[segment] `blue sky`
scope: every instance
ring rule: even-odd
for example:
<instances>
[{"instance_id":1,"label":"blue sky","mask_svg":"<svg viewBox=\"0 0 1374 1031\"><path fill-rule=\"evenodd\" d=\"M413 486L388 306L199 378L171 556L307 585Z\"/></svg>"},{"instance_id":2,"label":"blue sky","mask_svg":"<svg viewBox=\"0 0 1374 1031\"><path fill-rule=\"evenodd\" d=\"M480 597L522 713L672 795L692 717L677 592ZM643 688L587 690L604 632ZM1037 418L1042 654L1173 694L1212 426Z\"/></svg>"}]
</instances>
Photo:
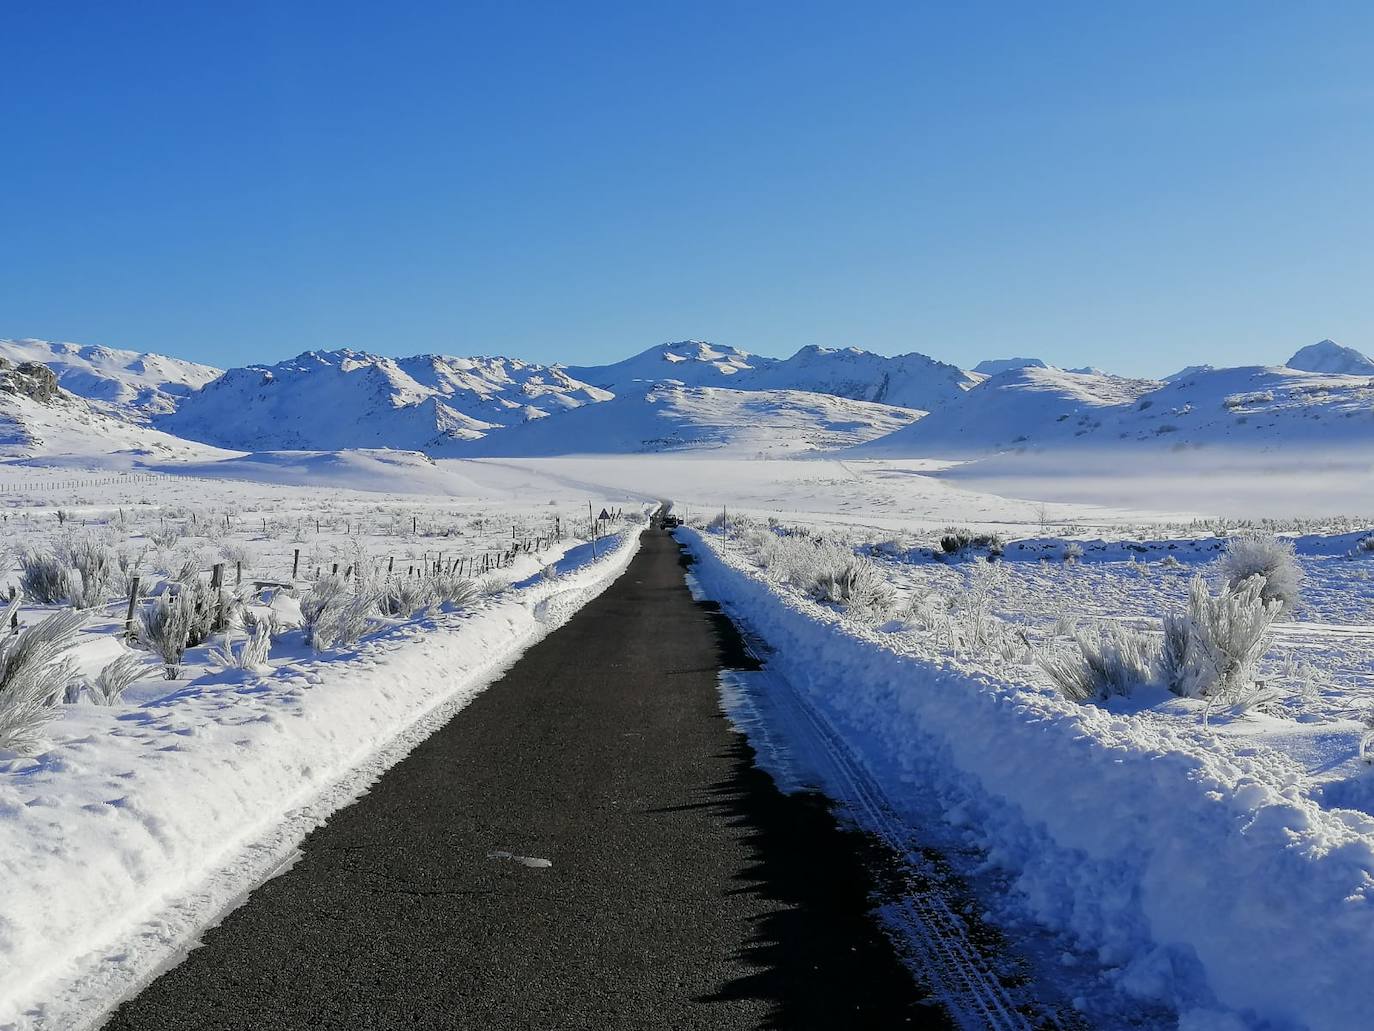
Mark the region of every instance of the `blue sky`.
<instances>
[{"instance_id":1,"label":"blue sky","mask_svg":"<svg viewBox=\"0 0 1374 1031\"><path fill-rule=\"evenodd\" d=\"M10 4L1 17L0 332L161 351L222 365L277 359L310 348L350 346L388 352L502 353L581 364L616 359L660 341L698 337L777 355L814 343L897 353L915 349L967 366L986 356L1024 355L1153 375L1187 364L1277 361L1322 336L1374 351L1374 5L1366 3L736 4Z\"/></svg>"}]
</instances>

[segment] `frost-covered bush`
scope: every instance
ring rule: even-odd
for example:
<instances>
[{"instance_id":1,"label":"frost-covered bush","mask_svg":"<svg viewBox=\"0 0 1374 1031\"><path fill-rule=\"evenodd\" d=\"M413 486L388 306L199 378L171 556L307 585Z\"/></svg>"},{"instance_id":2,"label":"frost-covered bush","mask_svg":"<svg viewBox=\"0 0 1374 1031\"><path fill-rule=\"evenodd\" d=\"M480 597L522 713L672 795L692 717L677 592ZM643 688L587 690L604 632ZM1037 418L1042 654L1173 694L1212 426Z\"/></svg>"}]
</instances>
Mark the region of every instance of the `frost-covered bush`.
<instances>
[{"instance_id":1,"label":"frost-covered bush","mask_svg":"<svg viewBox=\"0 0 1374 1031\"><path fill-rule=\"evenodd\" d=\"M69 539L60 546L58 556L73 572L69 576L68 597L74 607L80 609L94 608L104 604L110 596L119 567L118 556L110 547L90 536Z\"/></svg>"},{"instance_id":2,"label":"frost-covered bush","mask_svg":"<svg viewBox=\"0 0 1374 1031\"><path fill-rule=\"evenodd\" d=\"M953 597L953 608L957 618L953 628L966 647L985 648L994 643L999 632L998 621L991 611L992 597L1006 580L1001 565L979 560L971 566L965 587Z\"/></svg>"},{"instance_id":3,"label":"frost-covered bush","mask_svg":"<svg viewBox=\"0 0 1374 1031\"><path fill-rule=\"evenodd\" d=\"M944 553L951 556L960 554L969 549L983 549L994 555L1002 555L1004 543L1001 537L994 533L976 533L968 528L948 527L941 532L940 547Z\"/></svg>"},{"instance_id":4,"label":"frost-covered bush","mask_svg":"<svg viewBox=\"0 0 1374 1031\"><path fill-rule=\"evenodd\" d=\"M1205 698L1223 705L1250 706L1263 700L1263 688L1255 680L1256 667L1267 649L1269 630L1283 610L1281 599L1265 600L1263 577L1249 576L1237 587L1226 585L1217 596L1210 595L1201 575L1192 580L1187 612L1164 617L1163 676L1173 692L1186 697Z\"/></svg>"},{"instance_id":5,"label":"frost-covered bush","mask_svg":"<svg viewBox=\"0 0 1374 1031\"><path fill-rule=\"evenodd\" d=\"M394 580L386 584L381 594L380 609L387 616L409 618L438 603L430 578L412 578L408 577Z\"/></svg>"},{"instance_id":6,"label":"frost-covered bush","mask_svg":"<svg viewBox=\"0 0 1374 1031\"><path fill-rule=\"evenodd\" d=\"M1140 687L1154 682L1157 677L1159 645L1149 634L1109 624L1095 633L1081 631L1075 632L1073 648L1044 651L1037 656L1037 661L1064 696L1078 702L1099 701L1116 696L1128 696Z\"/></svg>"},{"instance_id":7,"label":"frost-covered bush","mask_svg":"<svg viewBox=\"0 0 1374 1031\"><path fill-rule=\"evenodd\" d=\"M373 626L375 615L381 611L382 598L380 594L372 592L353 594L349 592L344 578L334 573L317 581L311 590L301 597L300 606L307 644L319 651L357 643Z\"/></svg>"},{"instance_id":8,"label":"frost-covered bush","mask_svg":"<svg viewBox=\"0 0 1374 1031\"><path fill-rule=\"evenodd\" d=\"M374 625L374 616L379 610L377 594L348 595L342 594L334 597L318 611L306 628L308 642L315 650L320 651L356 644Z\"/></svg>"},{"instance_id":9,"label":"frost-covered bush","mask_svg":"<svg viewBox=\"0 0 1374 1031\"><path fill-rule=\"evenodd\" d=\"M118 702L126 689L149 672L150 667L141 656L131 653L119 657L104 666L94 679L87 686L92 697L98 704L112 705Z\"/></svg>"},{"instance_id":10,"label":"frost-covered bush","mask_svg":"<svg viewBox=\"0 0 1374 1031\"><path fill-rule=\"evenodd\" d=\"M883 618L891 609L896 595L872 562L851 555L842 567L823 571L814 584L815 596L820 600L843 606L847 614L856 619L866 621Z\"/></svg>"},{"instance_id":11,"label":"frost-covered bush","mask_svg":"<svg viewBox=\"0 0 1374 1031\"><path fill-rule=\"evenodd\" d=\"M438 573L427 579L431 581L433 594L438 604L456 608L468 605L478 597L481 590L475 582L450 571ZM503 583L500 589L505 589Z\"/></svg>"},{"instance_id":12,"label":"frost-covered bush","mask_svg":"<svg viewBox=\"0 0 1374 1031\"><path fill-rule=\"evenodd\" d=\"M1303 573L1297 561L1293 543L1268 532L1253 532L1232 537L1228 540L1226 550L1220 561L1220 573L1223 584L1236 589L1251 578L1263 578L1262 598L1267 602L1277 601L1281 603L1279 616L1291 615L1299 603Z\"/></svg>"},{"instance_id":13,"label":"frost-covered bush","mask_svg":"<svg viewBox=\"0 0 1374 1031\"><path fill-rule=\"evenodd\" d=\"M83 613L67 610L52 614L36 625L0 639L0 749L21 753L30 752L39 745L41 728L56 715L58 702L66 697L66 690L72 679L71 665L60 657L74 644L76 634L87 618ZM17 601L11 603L0 618L7 626L19 607Z\"/></svg>"},{"instance_id":14,"label":"frost-covered bush","mask_svg":"<svg viewBox=\"0 0 1374 1031\"><path fill-rule=\"evenodd\" d=\"M165 678L172 681L179 676L182 663L196 618L195 601L191 592L184 590L174 593L165 593L155 598L152 603L140 609L137 615L137 635L140 642L163 660Z\"/></svg>"},{"instance_id":15,"label":"frost-covered bush","mask_svg":"<svg viewBox=\"0 0 1374 1031\"><path fill-rule=\"evenodd\" d=\"M71 571L54 553L43 551L29 551L19 555L20 571L20 588L27 599L38 604L55 604L67 601L71 587Z\"/></svg>"},{"instance_id":16,"label":"frost-covered bush","mask_svg":"<svg viewBox=\"0 0 1374 1031\"><path fill-rule=\"evenodd\" d=\"M228 632L222 647L211 649L209 656L212 661L226 669L239 669L256 672L269 669L268 660L271 651L273 625L270 617L262 619L254 618L247 629L247 635L236 651Z\"/></svg>"}]
</instances>

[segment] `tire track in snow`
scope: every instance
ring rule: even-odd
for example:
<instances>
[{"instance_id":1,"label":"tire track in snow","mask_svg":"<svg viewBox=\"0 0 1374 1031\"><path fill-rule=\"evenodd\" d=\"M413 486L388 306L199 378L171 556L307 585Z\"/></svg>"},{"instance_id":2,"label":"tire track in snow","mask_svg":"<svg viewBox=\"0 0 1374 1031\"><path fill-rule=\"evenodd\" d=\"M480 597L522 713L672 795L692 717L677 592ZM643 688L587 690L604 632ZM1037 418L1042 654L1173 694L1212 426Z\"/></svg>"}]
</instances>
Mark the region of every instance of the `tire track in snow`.
<instances>
[{"instance_id":1,"label":"tire track in snow","mask_svg":"<svg viewBox=\"0 0 1374 1031\"><path fill-rule=\"evenodd\" d=\"M881 787L832 726L790 682L768 669L765 658L771 649L753 633L736 623L746 650L760 667L747 675L756 683L764 682L770 715L791 746L784 751L774 742L769 751L784 762L797 753L804 754L821 781L860 828L875 835L903 863L901 894L879 911L895 938L914 953L911 967L957 1024L971 1031L1037 1031L1041 1029L1077 1029L1083 1026L1076 1017L1065 1018L1041 1003L1006 985L994 970L988 956L969 939L966 924L941 893L929 889L941 876L913 843L912 834Z\"/></svg>"}]
</instances>

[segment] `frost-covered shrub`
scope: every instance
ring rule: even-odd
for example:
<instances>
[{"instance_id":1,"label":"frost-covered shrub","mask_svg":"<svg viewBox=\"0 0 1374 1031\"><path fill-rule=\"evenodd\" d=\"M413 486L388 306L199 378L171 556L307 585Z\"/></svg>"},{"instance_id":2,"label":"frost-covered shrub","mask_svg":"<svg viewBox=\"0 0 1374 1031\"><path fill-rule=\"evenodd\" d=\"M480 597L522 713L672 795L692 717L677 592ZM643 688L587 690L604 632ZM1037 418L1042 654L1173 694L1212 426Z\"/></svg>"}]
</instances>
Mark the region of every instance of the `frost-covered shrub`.
<instances>
[{"instance_id":1,"label":"frost-covered shrub","mask_svg":"<svg viewBox=\"0 0 1374 1031\"><path fill-rule=\"evenodd\" d=\"M1280 601L1279 616L1291 615L1299 603L1303 573L1297 561L1293 543L1266 532L1253 532L1229 538L1225 553L1220 560L1220 572L1223 584L1236 589L1251 578L1263 578L1262 597L1267 602Z\"/></svg>"},{"instance_id":2,"label":"frost-covered shrub","mask_svg":"<svg viewBox=\"0 0 1374 1031\"><path fill-rule=\"evenodd\" d=\"M559 575L557 567L555 563L549 563L541 567L540 573L541 579L547 582L556 579Z\"/></svg>"},{"instance_id":3,"label":"frost-covered shrub","mask_svg":"<svg viewBox=\"0 0 1374 1031\"><path fill-rule=\"evenodd\" d=\"M98 704L112 705L118 702L126 689L149 672L150 667L141 656L132 653L121 656L104 666L94 679L87 686L92 697Z\"/></svg>"},{"instance_id":4,"label":"frost-covered shrub","mask_svg":"<svg viewBox=\"0 0 1374 1031\"><path fill-rule=\"evenodd\" d=\"M476 599L481 592L479 586L472 580L451 572L441 572L430 577L434 597L439 604L455 608L466 606Z\"/></svg>"},{"instance_id":5,"label":"frost-covered shrub","mask_svg":"<svg viewBox=\"0 0 1374 1031\"><path fill-rule=\"evenodd\" d=\"M990 562L978 561L971 566L965 587L953 598L953 607L957 618L953 628L966 647L985 648L994 643L999 631L997 618L991 613L992 597L1004 582L1005 577L1001 566Z\"/></svg>"},{"instance_id":6,"label":"frost-covered shrub","mask_svg":"<svg viewBox=\"0 0 1374 1031\"><path fill-rule=\"evenodd\" d=\"M239 669L256 672L270 668L267 661L271 651L273 625L270 617L263 619L254 618L247 630L247 636L236 651L227 632L222 647L212 649L209 656L212 661L226 669Z\"/></svg>"},{"instance_id":7,"label":"frost-covered shrub","mask_svg":"<svg viewBox=\"0 0 1374 1031\"><path fill-rule=\"evenodd\" d=\"M958 555L969 549L983 549L994 555L1002 555L1004 543L1001 537L994 533L977 533L966 528L948 527L941 532L940 547L946 555Z\"/></svg>"},{"instance_id":8,"label":"frost-covered shrub","mask_svg":"<svg viewBox=\"0 0 1374 1031\"><path fill-rule=\"evenodd\" d=\"M66 697L66 689L73 679L71 665L60 657L74 644L76 635L86 618L83 613L67 610L52 614L36 625L0 639L0 749L21 753L30 752L39 745L42 726L56 715L58 701ZM0 618L7 626L16 612L19 604L12 601Z\"/></svg>"},{"instance_id":9,"label":"frost-covered shrub","mask_svg":"<svg viewBox=\"0 0 1374 1031\"><path fill-rule=\"evenodd\" d=\"M1045 651L1037 656L1037 661L1064 696L1078 702L1099 701L1116 696L1128 696L1137 689L1156 680L1159 645L1149 634L1109 624L1095 633L1079 631L1074 634L1074 647Z\"/></svg>"},{"instance_id":10,"label":"frost-covered shrub","mask_svg":"<svg viewBox=\"0 0 1374 1031\"><path fill-rule=\"evenodd\" d=\"M382 598L380 594L371 592L353 594L348 591L345 579L335 573L317 580L312 590L301 597L300 606L307 643L317 650L326 650L341 646L355 644L373 625L375 615L381 611Z\"/></svg>"},{"instance_id":11,"label":"frost-covered shrub","mask_svg":"<svg viewBox=\"0 0 1374 1031\"><path fill-rule=\"evenodd\" d=\"M151 604L140 609L137 615L137 635L140 642L163 660L165 678L172 681L179 676L182 663L196 618L195 601L191 592L183 590L175 593L165 593L155 598Z\"/></svg>"},{"instance_id":12,"label":"frost-covered shrub","mask_svg":"<svg viewBox=\"0 0 1374 1031\"><path fill-rule=\"evenodd\" d=\"M815 596L820 600L843 606L850 617L865 621L880 619L891 610L896 595L874 563L851 555L849 559L841 568L827 570L820 574L814 585Z\"/></svg>"},{"instance_id":13,"label":"frost-covered shrub","mask_svg":"<svg viewBox=\"0 0 1374 1031\"><path fill-rule=\"evenodd\" d=\"M411 578L407 577L391 581L384 588L381 594L380 609L387 616L408 618L437 604L437 600L432 583L429 578Z\"/></svg>"},{"instance_id":14,"label":"frost-covered shrub","mask_svg":"<svg viewBox=\"0 0 1374 1031\"><path fill-rule=\"evenodd\" d=\"M52 552L30 551L20 555L20 588L27 599L38 604L56 604L67 601L71 588L71 570Z\"/></svg>"},{"instance_id":15,"label":"frost-covered shrub","mask_svg":"<svg viewBox=\"0 0 1374 1031\"><path fill-rule=\"evenodd\" d=\"M69 578L68 596L74 608L85 609L101 606L109 598L119 566L118 556L110 547L90 537L81 537L65 541L60 547L58 557L73 571Z\"/></svg>"},{"instance_id":16,"label":"frost-covered shrub","mask_svg":"<svg viewBox=\"0 0 1374 1031\"><path fill-rule=\"evenodd\" d=\"M342 594L334 597L317 612L306 628L308 642L315 650L320 651L356 644L374 625L374 616L379 610L377 594L348 595Z\"/></svg>"},{"instance_id":17,"label":"frost-covered shrub","mask_svg":"<svg viewBox=\"0 0 1374 1031\"><path fill-rule=\"evenodd\" d=\"M183 535L181 529L174 525L168 524L155 529L151 529L145 533L145 537L157 550L167 551L173 549L181 540Z\"/></svg>"},{"instance_id":18,"label":"frost-covered shrub","mask_svg":"<svg viewBox=\"0 0 1374 1031\"><path fill-rule=\"evenodd\" d=\"M1191 583L1187 612L1164 617L1163 676L1173 692L1186 697L1205 698L1224 705L1251 706L1263 700L1263 690L1255 678L1256 669L1267 648L1270 627L1283 611L1280 599L1265 600L1263 577L1249 576L1237 587L1226 585L1217 596L1210 595L1201 576L1196 576Z\"/></svg>"},{"instance_id":19,"label":"frost-covered shrub","mask_svg":"<svg viewBox=\"0 0 1374 1031\"><path fill-rule=\"evenodd\" d=\"M222 543L219 549L219 555L221 559L231 566L237 564L246 569L252 566L254 559L253 551L245 544L231 541Z\"/></svg>"},{"instance_id":20,"label":"frost-covered shrub","mask_svg":"<svg viewBox=\"0 0 1374 1031\"><path fill-rule=\"evenodd\" d=\"M1062 555L1063 561L1068 564L1074 564L1084 556L1084 550L1082 545L1077 542L1068 542L1064 548Z\"/></svg>"}]
</instances>

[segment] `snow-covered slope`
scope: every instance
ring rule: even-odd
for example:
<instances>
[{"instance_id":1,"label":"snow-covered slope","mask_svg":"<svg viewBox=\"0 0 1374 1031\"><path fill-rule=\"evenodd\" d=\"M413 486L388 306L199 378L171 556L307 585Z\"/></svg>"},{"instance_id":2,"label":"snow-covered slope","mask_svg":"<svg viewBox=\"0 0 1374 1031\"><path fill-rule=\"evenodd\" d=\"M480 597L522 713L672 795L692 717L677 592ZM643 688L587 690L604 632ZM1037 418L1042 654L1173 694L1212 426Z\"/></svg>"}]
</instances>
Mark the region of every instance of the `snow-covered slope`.
<instances>
[{"instance_id":1,"label":"snow-covered slope","mask_svg":"<svg viewBox=\"0 0 1374 1031\"><path fill-rule=\"evenodd\" d=\"M1302 371L1346 375L1374 376L1374 360L1354 349L1342 346L1328 338L1303 348L1292 356L1286 364L1288 368Z\"/></svg>"},{"instance_id":2,"label":"snow-covered slope","mask_svg":"<svg viewBox=\"0 0 1374 1031\"><path fill-rule=\"evenodd\" d=\"M729 384L744 389L772 389L803 390L927 411L957 398L980 380L955 366L939 362L923 354L913 353L889 357L853 348L826 348L808 345L788 359L767 361L739 375Z\"/></svg>"},{"instance_id":3,"label":"snow-covered slope","mask_svg":"<svg viewBox=\"0 0 1374 1031\"><path fill-rule=\"evenodd\" d=\"M609 402L584 408L553 419L531 422L453 448L453 453L469 456L537 456L703 450L723 451L738 455L768 455L780 457L817 450L841 448L886 434L921 417L920 411L802 391L733 389L662 383L643 393L629 392Z\"/></svg>"},{"instance_id":4,"label":"snow-covered slope","mask_svg":"<svg viewBox=\"0 0 1374 1031\"><path fill-rule=\"evenodd\" d=\"M655 346L620 362L599 366L568 366L566 372L576 379L618 394L646 390L662 381L675 381L689 386L735 384L735 379L759 366L773 363L778 360L753 355L734 347L719 346L702 341L683 341Z\"/></svg>"},{"instance_id":5,"label":"snow-covered slope","mask_svg":"<svg viewBox=\"0 0 1374 1031\"><path fill-rule=\"evenodd\" d=\"M432 355L395 359L349 350L306 353L275 365L234 369L185 400L177 410L158 421L161 427L189 438L247 450L329 450L376 447L443 452L456 441L475 439L495 429L608 399L612 395L575 380L562 371L504 358L455 358Z\"/></svg>"},{"instance_id":6,"label":"snow-covered slope","mask_svg":"<svg viewBox=\"0 0 1374 1031\"><path fill-rule=\"evenodd\" d=\"M972 371L989 377L1023 368L1048 368L1047 364L1038 358L1014 357L1002 359L990 359L979 362Z\"/></svg>"},{"instance_id":7,"label":"snow-covered slope","mask_svg":"<svg viewBox=\"0 0 1374 1031\"><path fill-rule=\"evenodd\" d=\"M998 374L968 391L958 403L943 406L921 421L854 449L856 454L871 457L969 457L1006 449L1074 437L1089 432L1117 408L1128 406L1159 385L1158 381L1129 379L1101 374L1074 373L1052 368L1024 367Z\"/></svg>"},{"instance_id":8,"label":"snow-covered slope","mask_svg":"<svg viewBox=\"0 0 1374 1031\"><path fill-rule=\"evenodd\" d=\"M22 339L0 339L0 356L16 363L32 361L47 365L55 372L62 388L78 396L126 410L119 413L136 419L173 411L180 399L219 376L219 369L157 354L26 338Z\"/></svg>"},{"instance_id":9,"label":"snow-covered slope","mask_svg":"<svg viewBox=\"0 0 1374 1031\"><path fill-rule=\"evenodd\" d=\"M864 454L888 457L976 457L1006 450L1091 449L1102 452L1212 447L1271 452L1285 448L1327 448L1374 445L1374 382L1367 377L1309 373L1285 367L1249 367L1187 371L1167 383L1027 368L995 377L971 391L963 403L939 410L921 422L857 449Z\"/></svg>"},{"instance_id":10,"label":"snow-covered slope","mask_svg":"<svg viewBox=\"0 0 1374 1031\"><path fill-rule=\"evenodd\" d=\"M0 393L0 457L84 467L120 468L157 461L196 461L230 457L231 453L112 416L83 399L65 393L45 403L21 394Z\"/></svg>"}]
</instances>

